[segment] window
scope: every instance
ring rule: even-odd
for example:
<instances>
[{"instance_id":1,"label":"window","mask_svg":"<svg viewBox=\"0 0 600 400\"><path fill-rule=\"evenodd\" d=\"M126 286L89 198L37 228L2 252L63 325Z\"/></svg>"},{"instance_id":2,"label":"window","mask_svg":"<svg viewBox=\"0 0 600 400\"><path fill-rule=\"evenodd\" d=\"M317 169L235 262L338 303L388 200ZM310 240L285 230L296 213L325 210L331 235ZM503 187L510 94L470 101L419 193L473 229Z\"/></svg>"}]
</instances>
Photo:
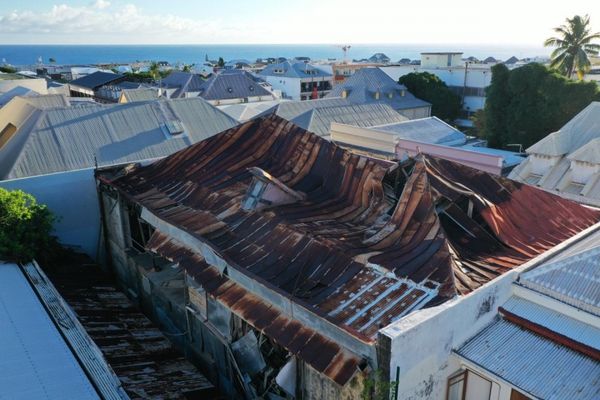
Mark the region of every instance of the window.
<instances>
[{"instance_id":1,"label":"window","mask_svg":"<svg viewBox=\"0 0 600 400\"><path fill-rule=\"evenodd\" d=\"M498 400L500 393L500 386L496 383L470 370L463 370L453 375L448 379L447 400Z\"/></svg>"},{"instance_id":2,"label":"window","mask_svg":"<svg viewBox=\"0 0 600 400\"><path fill-rule=\"evenodd\" d=\"M16 126L11 123L8 123L0 133L0 148L1 148L13 137L17 130Z\"/></svg>"},{"instance_id":3,"label":"window","mask_svg":"<svg viewBox=\"0 0 600 400\"><path fill-rule=\"evenodd\" d=\"M448 379L447 400L464 400L465 389L467 377L467 372L468 371L464 370L452 376Z\"/></svg>"},{"instance_id":4,"label":"window","mask_svg":"<svg viewBox=\"0 0 600 400\"><path fill-rule=\"evenodd\" d=\"M513 389L511 392L510 400L533 400L523 394Z\"/></svg>"},{"instance_id":5,"label":"window","mask_svg":"<svg viewBox=\"0 0 600 400\"><path fill-rule=\"evenodd\" d=\"M128 211L129 226L130 240L130 246L141 253L144 253L146 250L145 246L149 240L151 236L154 231L153 227L139 217L139 212L132 207L130 207Z\"/></svg>"},{"instance_id":6,"label":"window","mask_svg":"<svg viewBox=\"0 0 600 400\"><path fill-rule=\"evenodd\" d=\"M542 175L531 173L525 178L525 182L531 185L537 185L540 180L541 180L542 176Z\"/></svg>"}]
</instances>

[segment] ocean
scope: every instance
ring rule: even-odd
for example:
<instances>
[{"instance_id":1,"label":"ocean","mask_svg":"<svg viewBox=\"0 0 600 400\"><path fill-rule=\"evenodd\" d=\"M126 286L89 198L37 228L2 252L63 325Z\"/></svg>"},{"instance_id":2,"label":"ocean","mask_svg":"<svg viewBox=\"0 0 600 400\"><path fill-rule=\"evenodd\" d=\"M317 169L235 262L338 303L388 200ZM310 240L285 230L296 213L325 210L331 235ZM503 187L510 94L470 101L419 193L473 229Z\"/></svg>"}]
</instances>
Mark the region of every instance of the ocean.
<instances>
[{"instance_id":1,"label":"ocean","mask_svg":"<svg viewBox=\"0 0 600 400\"><path fill-rule=\"evenodd\" d=\"M137 61L167 61L172 63L179 62L191 64L204 62L206 56L212 60L222 57L226 60L243 59L254 61L258 58L277 57L291 58L301 56L307 56L314 60L333 58L342 59L343 55L342 51L338 46L323 44L299 44L213 45L208 45L0 45L0 62L20 66L36 64L40 56L45 64L53 57L57 64L131 63ZM542 47L486 45L410 44L361 44L352 46L348 54L349 59L367 58L378 52L384 53L396 62L402 58L419 59L419 53L426 51L463 51L465 57L473 56L482 59L491 56L504 60L514 55L519 58L541 56L547 56L550 52Z\"/></svg>"}]
</instances>

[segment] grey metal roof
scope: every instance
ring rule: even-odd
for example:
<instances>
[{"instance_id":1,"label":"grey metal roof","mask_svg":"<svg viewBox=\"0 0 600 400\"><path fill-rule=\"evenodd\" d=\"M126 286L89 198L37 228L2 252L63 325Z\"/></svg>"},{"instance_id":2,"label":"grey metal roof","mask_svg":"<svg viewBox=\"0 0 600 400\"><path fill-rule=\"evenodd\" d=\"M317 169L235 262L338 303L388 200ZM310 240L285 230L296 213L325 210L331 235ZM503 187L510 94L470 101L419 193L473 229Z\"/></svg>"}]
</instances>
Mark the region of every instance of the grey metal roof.
<instances>
[{"instance_id":1,"label":"grey metal roof","mask_svg":"<svg viewBox=\"0 0 600 400\"><path fill-rule=\"evenodd\" d=\"M236 121L204 100L198 97L174 100L162 100L110 105L93 104L40 110L15 135L0 151L0 177L6 179L24 177L92 167L96 164L102 166L151 159L165 156L236 125ZM165 123L172 120L180 120L185 128L185 134L170 137L164 128Z\"/></svg>"},{"instance_id":2,"label":"grey metal roof","mask_svg":"<svg viewBox=\"0 0 600 400\"><path fill-rule=\"evenodd\" d=\"M31 89L21 86L17 86L6 92L0 94L0 107L9 102L13 98L17 96L25 97L33 95L37 95L38 93Z\"/></svg>"},{"instance_id":3,"label":"grey metal roof","mask_svg":"<svg viewBox=\"0 0 600 400\"><path fill-rule=\"evenodd\" d=\"M600 316L600 247L596 242L596 247L557 261L542 265L522 274L519 279L520 284L524 286L591 313Z\"/></svg>"},{"instance_id":4,"label":"grey metal roof","mask_svg":"<svg viewBox=\"0 0 600 400\"><path fill-rule=\"evenodd\" d=\"M121 94L127 102L133 102L146 101L153 100L158 98L158 89L154 88L139 88L137 89L126 89L122 90Z\"/></svg>"},{"instance_id":5,"label":"grey metal roof","mask_svg":"<svg viewBox=\"0 0 600 400\"><path fill-rule=\"evenodd\" d=\"M600 349L600 329L570 317L564 314L532 302L520 297L513 296L501 306L506 310L520 317L580 343L596 349Z\"/></svg>"},{"instance_id":6,"label":"grey metal roof","mask_svg":"<svg viewBox=\"0 0 600 400\"><path fill-rule=\"evenodd\" d=\"M265 76L291 77L294 78L313 78L332 77L332 74L312 64L303 62L296 62L284 61L286 62L275 64L268 64L258 75ZM275 72L280 71L282 72Z\"/></svg>"},{"instance_id":7,"label":"grey metal roof","mask_svg":"<svg viewBox=\"0 0 600 400\"><path fill-rule=\"evenodd\" d=\"M590 400L600 398L600 363L580 353L537 335L505 320L499 319L486 328L457 351L460 356L537 398L548 400L562 400L567 399Z\"/></svg>"},{"instance_id":8,"label":"grey metal roof","mask_svg":"<svg viewBox=\"0 0 600 400\"><path fill-rule=\"evenodd\" d=\"M273 96L270 92L258 84L258 81L254 79L250 73L242 70L225 70L218 73L214 74L203 83L200 88L200 92L199 96L207 100L219 100L243 98L262 96Z\"/></svg>"},{"instance_id":9,"label":"grey metal roof","mask_svg":"<svg viewBox=\"0 0 600 400\"><path fill-rule=\"evenodd\" d=\"M93 73L72 81L69 83L72 85L87 88L92 90L115 81L120 79L124 77L124 75L111 73L107 72L98 71Z\"/></svg>"},{"instance_id":10,"label":"grey metal roof","mask_svg":"<svg viewBox=\"0 0 600 400\"><path fill-rule=\"evenodd\" d=\"M0 269L0 398L16 400L23 399L96 399L100 398L70 349L61 336L48 314L20 269L17 265L1 263Z\"/></svg>"},{"instance_id":11,"label":"grey metal roof","mask_svg":"<svg viewBox=\"0 0 600 400\"><path fill-rule=\"evenodd\" d=\"M419 141L424 143L439 144L454 146L461 145L466 143L466 135L460 131L441 120L436 117L429 117L420 119L405 121L398 123L377 126L373 126L374 130L389 132L396 134L399 138L403 139Z\"/></svg>"},{"instance_id":12,"label":"grey metal roof","mask_svg":"<svg viewBox=\"0 0 600 400\"><path fill-rule=\"evenodd\" d=\"M277 108L276 114L284 119L291 120L297 117L301 114L312 109L316 108L340 106L351 104L348 100L340 98L327 99L322 99L299 101L282 101Z\"/></svg>"},{"instance_id":13,"label":"grey metal roof","mask_svg":"<svg viewBox=\"0 0 600 400\"><path fill-rule=\"evenodd\" d=\"M187 92L196 92L200 91L202 84L203 86L204 80L199 75L191 73L178 71L172 71L167 77L163 78L161 83L164 88L177 88L177 89L170 98L183 98Z\"/></svg>"},{"instance_id":14,"label":"grey metal roof","mask_svg":"<svg viewBox=\"0 0 600 400\"><path fill-rule=\"evenodd\" d=\"M395 81L383 71L379 68L366 67L358 70L343 83L334 86L332 90L325 98L344 97L344 91L346 94L346 98L351 102L359 104L378 103L387 104L396 110L425 107L430 107L431 104L415 97L402 85Z\"/></svg>"},{"instance_id":15,"label":"grey metal roof","mask_svg":"<svg viewBox=\"0 0 600 400\"><path fill-rule=\"evenodd\" d=\"M333 122L341 123L361 127L367 127L377 125L402 122L408 119L394 110L389 106L385 104L347 104L339 106L314 108L290 120L297 125L320 136L329 136L331 124Z\"/></svg>"}]
</instances>

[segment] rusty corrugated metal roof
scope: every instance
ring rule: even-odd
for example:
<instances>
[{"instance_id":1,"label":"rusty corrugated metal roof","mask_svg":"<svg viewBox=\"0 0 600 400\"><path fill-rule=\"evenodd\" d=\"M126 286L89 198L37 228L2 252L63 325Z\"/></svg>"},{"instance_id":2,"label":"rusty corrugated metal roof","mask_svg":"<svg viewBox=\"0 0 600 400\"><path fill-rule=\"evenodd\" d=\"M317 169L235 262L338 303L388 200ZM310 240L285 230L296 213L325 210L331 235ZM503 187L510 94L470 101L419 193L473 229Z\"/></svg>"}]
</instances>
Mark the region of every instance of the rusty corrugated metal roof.
<instances>
[{"instance_id":1,"label":"rusty corrugated metal roof","mask_svg":"<svg viewBox=\"0 0 600 400\"><path fill-rule=\"evenodd\" d=\"M386 325L414 309L467 293L550 248L596 222L600 216L598 212L540 190L447 161L423 155L400 165L353 154L273 115L248 122L203 141L151 165L139 168L111 182L107 176L103 179L168 223L179 227L208 245L233 267L338 325L362 340L374 341L379 327ZM243 211L241 204L252 178L250 167L259 167L293 190L307 195L304 200L259 211Z\"/></svg>"},{"instance_id":2,"label":"rusty corrugated metal roof","mask_svg":"<svg viewBox=\"0 0 600 400\"><path fill-rule=\"evenodd\" d=\"M156 230L146 246L152 251L170 260L178 262L207 292L256 329L262 332L283 347L309 364L318 371L323 373L339 384L344 385L354 376L360 361L359 357L346 350L339 345L299 322L282 314L277 308L251 293L205 262L203 258L177 241Z\"/></svg>"}]
</instances>

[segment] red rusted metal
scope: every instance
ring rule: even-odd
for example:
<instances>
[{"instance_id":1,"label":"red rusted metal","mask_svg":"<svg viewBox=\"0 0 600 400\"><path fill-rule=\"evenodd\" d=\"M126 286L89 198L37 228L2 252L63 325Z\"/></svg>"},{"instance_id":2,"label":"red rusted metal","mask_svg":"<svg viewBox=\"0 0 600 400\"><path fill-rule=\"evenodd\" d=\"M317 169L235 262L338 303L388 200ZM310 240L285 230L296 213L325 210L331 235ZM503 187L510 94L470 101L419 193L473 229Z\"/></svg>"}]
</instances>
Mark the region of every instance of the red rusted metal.
<instances>
[{"instance_id":1,"label":"red rusted metal","mask_svg":"<svg viewBox=\"0 0 600 400\"><path fill-rule=\"evenodd\" d=\"M102 181L115 187L126 197L150 210L163 221L181 228L209 246L234 268L343 328L361 340L373 342L379 329L416 308L440 303L457 295L468 293L496 277L538 255L598 221L600 213L546 192L452 162L423 155L400 165L351 153L276 116L271 116L251 121L212 137L153 164L138 168L113 180L104 177ZM262 169L287 187L303 196L304 200L259 211L241 210L241 204L252 178L248 168Z\"/></svg>"}]
</instances>

